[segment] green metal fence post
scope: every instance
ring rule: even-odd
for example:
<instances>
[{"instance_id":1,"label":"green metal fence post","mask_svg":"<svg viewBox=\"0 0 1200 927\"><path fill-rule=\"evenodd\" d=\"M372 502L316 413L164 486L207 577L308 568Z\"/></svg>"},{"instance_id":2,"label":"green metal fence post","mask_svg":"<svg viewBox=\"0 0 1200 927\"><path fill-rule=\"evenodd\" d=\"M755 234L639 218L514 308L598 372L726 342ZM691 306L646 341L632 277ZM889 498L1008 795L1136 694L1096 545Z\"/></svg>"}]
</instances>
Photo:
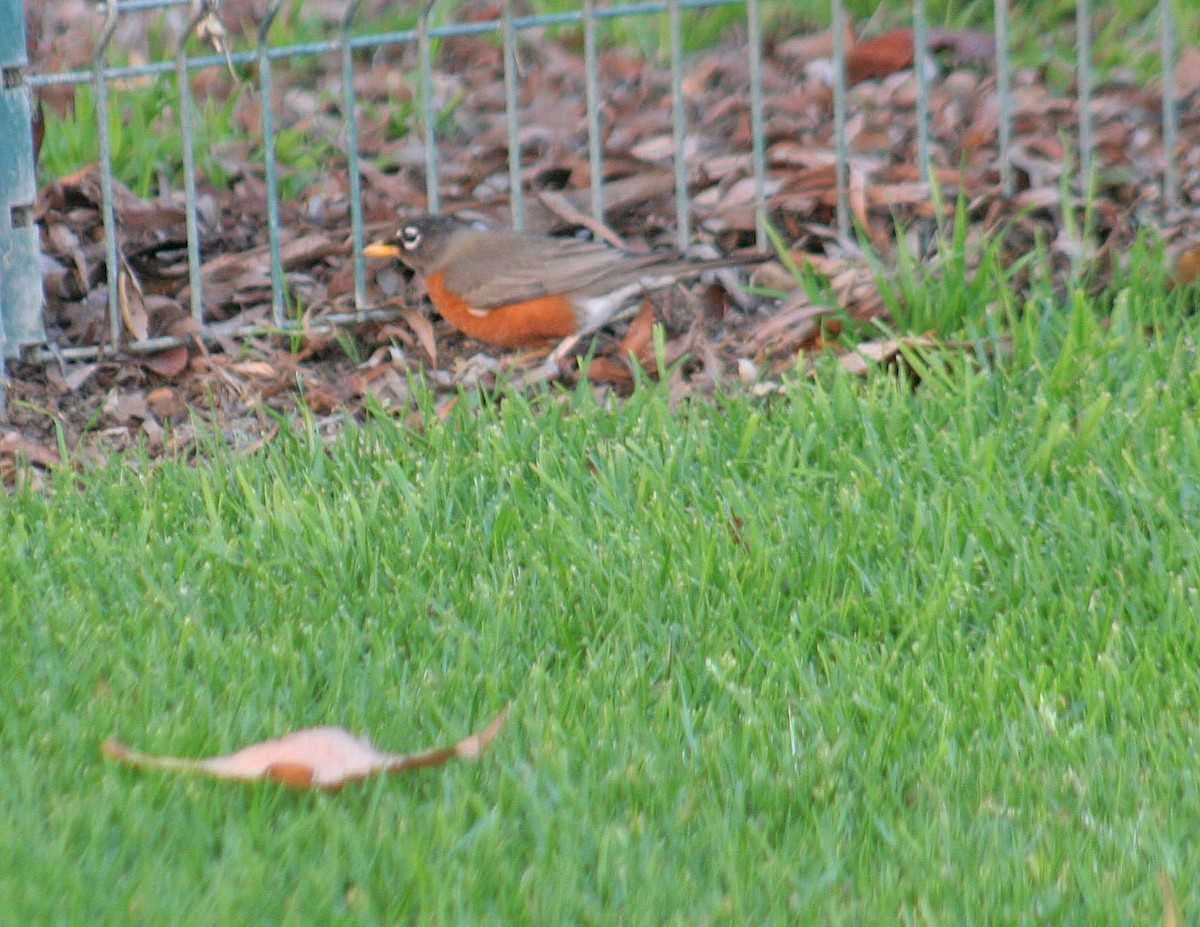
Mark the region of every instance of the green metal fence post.
<instances>
[{"instance_id":1,"label":"green metal fence post","mask_svg":"<svg viewBox=\"0 0 1200 927\"><path fill-rule=\"evenodd\" d=\"M0 358L15 358L23 345L45 341L42 314L42 293L38 231L33 221L36 187L33 152L31 93L26 81L27 60L23 0L0 0ZM4 367L0 359L0 414L3 410L4 390Z\"/></svg>"}]
</instances>

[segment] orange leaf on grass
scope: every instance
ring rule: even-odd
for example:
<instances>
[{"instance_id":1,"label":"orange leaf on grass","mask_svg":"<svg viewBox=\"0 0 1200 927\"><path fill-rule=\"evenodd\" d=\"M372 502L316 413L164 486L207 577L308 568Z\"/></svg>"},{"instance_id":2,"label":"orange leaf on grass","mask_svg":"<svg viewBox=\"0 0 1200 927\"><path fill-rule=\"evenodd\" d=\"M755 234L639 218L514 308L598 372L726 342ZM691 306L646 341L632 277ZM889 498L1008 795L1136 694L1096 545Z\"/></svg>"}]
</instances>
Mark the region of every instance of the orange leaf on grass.
<instances>
[{"instance_id":1,"label":"orange leaf on grass","mask_svg":"<svg viewBox=\"0 0 1200 927\"><path fill-rule=\"evenodd\" d=\"M412 754L392 754L379 751L364 737L358 737L340 728L324 727L306 729L275 739L252 745L230 754L204 759L194 759L146 754L133 750L111 738L101 746L104 754L127 765L181 772L203 773L221 779L244 782L273 780L298 789L316 788L331 791L378 774L441 765L453 759L476 759L496 736L506 718L507 708L483 730L471 735L453 746L432 749Z\"/></svg>"}]
</instances>

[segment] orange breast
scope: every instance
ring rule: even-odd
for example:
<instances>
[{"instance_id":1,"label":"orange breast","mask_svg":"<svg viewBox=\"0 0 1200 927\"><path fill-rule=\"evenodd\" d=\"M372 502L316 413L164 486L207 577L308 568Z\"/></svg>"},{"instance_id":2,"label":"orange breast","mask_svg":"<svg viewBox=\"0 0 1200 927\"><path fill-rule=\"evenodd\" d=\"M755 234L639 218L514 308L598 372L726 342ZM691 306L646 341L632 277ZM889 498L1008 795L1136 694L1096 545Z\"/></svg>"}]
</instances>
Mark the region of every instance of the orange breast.
<instances>
[{"instance_id":1,"label":"orange breast","mask_svg":"<svg viewBox=\"0 0 1200 927\"><path fill-rule=\"evenodd\" d=\"M564 338L577 332L578 326L576 314L570 301L563 296L545 297L491 310L484 315L473 313L467 303L447 290L444 284L443 273L439 271L425 278L426 289L435 307L442 316L456 328L469 336L494 345L509 348L529 347L552 339Z\"/></svg>"}]
</instances>

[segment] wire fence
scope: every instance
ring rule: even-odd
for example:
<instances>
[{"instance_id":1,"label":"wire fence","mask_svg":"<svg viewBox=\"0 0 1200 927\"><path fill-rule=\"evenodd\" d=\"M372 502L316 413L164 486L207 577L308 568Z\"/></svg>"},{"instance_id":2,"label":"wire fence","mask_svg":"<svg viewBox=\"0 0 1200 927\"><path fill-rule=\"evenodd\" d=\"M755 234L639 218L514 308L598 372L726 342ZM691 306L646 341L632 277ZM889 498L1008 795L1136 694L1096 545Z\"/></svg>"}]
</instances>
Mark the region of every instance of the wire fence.
<instances>
[{"instance_id":1,"label":"wire fence","mask_svg":"<svg viewBox=\"0 0 1200 927\"><path fill-rule=\"evenodd\" d=\"M436 23L436 0L423 7L414 29L355 35L361 0L348 0L336 34L321 41L274 46L270 39L273 24L288 0L271 0L250 49L195 55L193 37L220 34L215 0L105 0L105 21L86 70L26 73L23 47L5 49L3 98L26 102L0 108L3 134L18 150L11 160L29 167L19 178L0 171L0 192L8 201L0 234L5 250L1 357L80 359L118 352L154 352L190 338L131 338L122 321L122 241L116 206L110 115L113 97L134 79L174 76L182 152L189 310L202 332L207 320L197 172L197 109L192 80L197 71L242 67L253 71L263 100L261 126L271 284L271 329L287 330L301 324L289 316L283 259L276 117L271 104L273 70L279 62L308 56L339 55L353 274L353 310L325 316L325 325L349 324L391 314L370 304L364 260L364 221L354 54L397 46L415 46L418 65L416 80L428 210L438 212L441 202L437 112L432 104L437 40L470 35L498 35L502 45L512 224L525 225L526 208L520 145L518 39L524 31L551 26L582 26L590 214L605 217L603 106L599 72L598 25L610 21L665 13L668 22L676 236L681 249L692 239L685 99L685 13L722 6L741 9L750 79L750 170L758 213L756 236L760 248L768 245L764 225L767 179L761 0L672 0L603 6L595 0L582 0L578 10L546 15L516 16L512 0L504 0L499 17L480 22ZM30 234L32 210L28 96L31 91L61 86L89 86L95 98L94 125L78 129L97 133L107 290L108 336L101 343L47 346L42 323L36 240L22 252L13 248L14 235ZM1157 10L1161 59L1162 210L1164 214L1180 203L1179 175L1175 157L1179 136L1179 113L1174 94L1177 41L1173 0L1161 0ZM833 74L838 234L847 241L853 236L851 199L845 4L832 2ZM174 9L187 16L170 60L115 65L110 62L121 17ZM1078 176L1085 185L1096 167L1092 120L1092 19L1088 0L1077 0L1076 81ZM1013 192L1013 120L1008 0L995 0L994 21L1000 183L1006 196ZM929 37L924 0L914 0L911 6L916 55L917 166L924 181L931 173L929 133L931 78L921 64ZM0 12L20 28L22 0L0 0Z\"/></svg>"}]
</instances>

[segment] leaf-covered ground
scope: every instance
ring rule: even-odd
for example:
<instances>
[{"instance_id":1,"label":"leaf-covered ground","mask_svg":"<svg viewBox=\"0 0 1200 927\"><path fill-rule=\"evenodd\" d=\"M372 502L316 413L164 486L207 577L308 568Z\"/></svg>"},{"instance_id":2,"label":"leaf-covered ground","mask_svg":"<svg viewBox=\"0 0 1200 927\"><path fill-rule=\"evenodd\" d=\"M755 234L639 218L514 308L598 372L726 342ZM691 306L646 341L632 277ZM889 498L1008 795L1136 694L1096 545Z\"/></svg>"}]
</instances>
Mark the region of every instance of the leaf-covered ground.
<instances>
[{"instance_id":1,"label":"leaf-covered ground","mask_svg":"<svg viewBox=\"0 0 1200 927\"><path fill-rule=\"evenodd\" d=\"M117 130L123 338L177 334L191 343L153 355L69 361L55 350L110 341L98 178L90 153L89 98L46 88L43 161L78 169L46 183L37 201L45 254L49 363L14 368L11 420L0 432L0 466L11 481L16 457L43 464L68 449L80 460L139 443L152 454L187 452L202 425L238 446L255 446L275 430L274 410L291 414L299 397L331 429L372 402L416 418L408 376L420 370L450 404L461 385L526 382L541 358L497 351L459 335L421 306L421 289L394 268L369 267L371 304L395 309L394 317L329 332L322 316L352 308L348 185L337 57L325 55L276 66L272 106L280 128L283 252L291 314L307 323L296 337L244 333L270 323L270 273L260 129L263 103L252 70L197 72L192 81L202 110L199 217L209 341L202 346L190 317L177 120L171 81L118 84L112 99L125 124ZM1166 285L1170 264L1194 247L1200 174L1200 49L1184 48L1176 87L1183 127L1177 154L1185 203L1163 222L1160 216L1160 88L1116 74L1097 88L1093 108L1099 169L1092 198L1079 197L1071 171L1076 115L1073 99L1055 90L1048 66L1014 74L1014 197L1001 196L997 158L997 98L987 34L940 30L931 111L936 190L922 182L915 165L915 94L910 34L886 31L851 48L850 193L860 244L837 241L828 32L771 33L766 45L767 212L796 266L777 261L756 271L754 295L716 283L671 293L655 307L677 397L739 380L767 392L806 352L843 351L881 334L865 323L878 319L900 334L955 339L982 328L987 315L1020 303L1034 276L1102 289L1130 270L1128 251L1146 225L1160 228L1168 254L1137 266ZM613 46L600 57L607 232L633 250L674 246L670 75L660 59ZM684 81L695 242L724 252L754 244L747 56L743 31L734 24L714 46L688 56ZM585 226L589 187L583 63L579 32L533 30L521 39L521 145L531 229L576 234ZM509 205L501 46L493 35L441 41L434 76L444 208L506 225ZM370 233L393 228L397 214L425 209L424 153L418 130L415 45L386 48L355 62L364 207ZM89 7L71 0L49 10L32 7L35 69L48 71L87 66L92 50ZM601 391L626 394L635 378L627 354L652 367L656 356L648 326L629 333L619 326L595 339L591 377ZM262 12L250 3L229 3L223 10L232 45L244 45ZM121 47L152 56L145 30L122 22ZM955 280L977 285L937 289L949 263ZM460 19L491 17L491 6L461 10ZM561 379L573 383L579 371L569 364Z\"/></svg>"}]
</instances>

